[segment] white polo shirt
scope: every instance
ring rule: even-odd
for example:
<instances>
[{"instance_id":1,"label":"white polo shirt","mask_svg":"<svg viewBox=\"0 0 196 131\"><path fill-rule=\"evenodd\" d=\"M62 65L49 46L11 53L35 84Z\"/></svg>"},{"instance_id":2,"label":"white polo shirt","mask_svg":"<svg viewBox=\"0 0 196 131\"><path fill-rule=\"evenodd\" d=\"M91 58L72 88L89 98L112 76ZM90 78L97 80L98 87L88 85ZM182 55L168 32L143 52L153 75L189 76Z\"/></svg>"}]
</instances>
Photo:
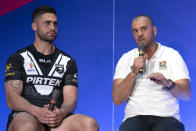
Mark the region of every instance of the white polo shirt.
<instances>
[{"instance_id":1,"label":"white polo shirt","mask_svg":"<svg viewBox=\"0 0 196 131\"><path fill-rule=\"evenodd\" d=\"M142 75L138 75L136 81L135 86L133 90L131 95L129 97L126 105L125 112L124 120L130 117L132 117L138 115L152 115L165 117L172 116L179 120L180 120L179 109L179 103L176 97L173 96L170 92L171 91L164 90L162 85L159 85L152 81L148 79L145 78L152 73L154 73L158 72L163 74L167 79L172 79L170 80L175 81L181 79L190 79L188 70L186 65L184 61L180 55L177 51L171 48L164 46L159 43L158 44L158 48L154 55L148 60L146 60L146 66ZM138 57L139 52L137 48L134 49L124 54L123 55L118 62L116 68L114 79L118 79L119 78L124 79L132 69L134 58Z\"/></svg>"}]
</instances>

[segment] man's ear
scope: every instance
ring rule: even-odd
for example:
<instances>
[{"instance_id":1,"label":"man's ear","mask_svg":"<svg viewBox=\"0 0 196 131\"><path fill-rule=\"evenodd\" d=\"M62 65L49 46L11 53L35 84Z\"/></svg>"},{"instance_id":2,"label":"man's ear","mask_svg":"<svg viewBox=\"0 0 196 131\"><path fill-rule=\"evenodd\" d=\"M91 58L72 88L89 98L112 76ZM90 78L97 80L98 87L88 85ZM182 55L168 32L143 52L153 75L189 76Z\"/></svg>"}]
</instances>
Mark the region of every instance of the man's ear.
<instances>
[{"instance_id":1,"label":"man's ear","mask_svg":"<svg viewBox=\"0 0 196 131\"><path fill-rule=\"evenodd\" d=\"M157 34L157 28L158 27L154 26L153 27L154 36L158 35Z\"/></svg>"},{"instance_id":2,"label":"man's ear","mask_svg":"<svg viewBox=\"0 0 196 131\"><path fill-rule=\"evenodd\" d=\"M32 25L32 30L36 32L37 30L37 26L35 22L33 22Z\"/></svg>"}]
</instances>

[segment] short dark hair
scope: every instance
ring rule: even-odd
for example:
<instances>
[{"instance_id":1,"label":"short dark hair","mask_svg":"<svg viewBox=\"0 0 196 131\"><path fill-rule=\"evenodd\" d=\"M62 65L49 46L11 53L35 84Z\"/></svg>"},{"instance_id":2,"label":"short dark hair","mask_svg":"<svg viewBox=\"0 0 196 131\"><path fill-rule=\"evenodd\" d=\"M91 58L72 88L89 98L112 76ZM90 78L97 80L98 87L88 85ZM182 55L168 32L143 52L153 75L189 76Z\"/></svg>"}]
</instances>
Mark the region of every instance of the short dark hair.
<instances>
[{"instance_id":1,"label":"short dark hair","mask_svg":"<svg viewBox=\"0 0 196 131\"><path fill-rule=\"evenodd\" d=\"M152 19L149 15L143 14L139 14L141 15L137 15L134 19L141 17L147 17L150 21L151 25L154 26L154 23Z\"/></svg>"},{"instance_id":2,"label":"short dark hair","mask_svg":"<svg viewBox=\"0 0 196 131\"><path fill-rule=\"evenodd\" d=\"M52 13L56 15L57 15L56 12L52 7L48 6L41 6L37 8L36 8L33 13L32 16L32 22L34 22L36 18L45 13Z\"/></svg>"}]
</instances>

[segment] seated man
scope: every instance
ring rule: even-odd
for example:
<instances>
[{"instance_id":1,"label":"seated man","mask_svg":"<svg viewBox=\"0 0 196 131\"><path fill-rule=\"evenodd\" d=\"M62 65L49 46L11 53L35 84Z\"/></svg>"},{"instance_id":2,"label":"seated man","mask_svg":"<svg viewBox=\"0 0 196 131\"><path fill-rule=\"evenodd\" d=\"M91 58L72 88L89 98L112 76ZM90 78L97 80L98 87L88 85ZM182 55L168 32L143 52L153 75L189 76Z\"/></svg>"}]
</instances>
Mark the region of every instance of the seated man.
<instances>
[{"instance_id":1,"label":"seated man","mask_svg":"<svg viewBox=\"0 0 196 131\"><path fill-rule=\"evenodd\" d=\"M177 51L173 49L156 42L155 37L157 32L156 28L153 24L152 20L149 16L145 15L139 15L133 19L132 24L132 32L135 40L139 48L136 48L124 54L120 59L116 67L113 84L113 88L112 95L114 103L118 105L122 103L127 100L124 119L120 127L120 131L184 131L184 125L180 121L179 108L178 99L185 100L189 100L191 95L189 80L189 73L187 67L182 58Z\"/></svg>"},{"instance_id":2,"label":"seated man","mask_svg":"<svg viewBox=\"0 0 196 131\"><path fill-rule=\"evenodd\" d=\"M57 36L58 28L56 12L53 8L47 6L43 6L34 10L32 18L32 28L35 33L35 40L33 44L14 53L8 60L6 65L5 76L5 82L6 98L8 107L13 110L9 117L7 127L7 131L45 131L49 130L54 131L98 131L99 128L96 120L88 116L81 114L74 114L72 113L76 107L78 86L77 79L77 68L74 59L56 47L53 43ZM56 101L56 105L53 110L48 110L50 101L52 97L53 91L57 89L60 91L59 97Z\"/></svg>"}]
</instances>

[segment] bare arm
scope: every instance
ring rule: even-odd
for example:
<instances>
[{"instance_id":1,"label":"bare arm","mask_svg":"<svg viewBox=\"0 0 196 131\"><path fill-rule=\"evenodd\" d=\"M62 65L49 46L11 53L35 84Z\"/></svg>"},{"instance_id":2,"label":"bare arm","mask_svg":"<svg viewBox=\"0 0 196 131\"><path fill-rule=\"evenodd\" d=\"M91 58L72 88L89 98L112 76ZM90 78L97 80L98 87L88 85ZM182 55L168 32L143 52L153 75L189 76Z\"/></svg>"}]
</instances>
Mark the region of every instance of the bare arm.
<instances>
[{"instance_id":1,"label":"bare arm","mask_svg":"<svg viewBox=\"0 0 196 131\"><path fill-rule=\"evenodd\" d=\"M76 106L77 100L77 90L79 89L74 86L70 85L66 85L65 87L64 85L63 92L64 100L62 105L60 109L61 114L64 116L66 116L68 114L73 112Z\"/></svg>"},{"instance_id":2,"label":"bare arm","mask_svg":"<svg viewBox=\"0 0 196 131\"><path fill-rule=\"evenodd\" d=\"M5 82L6 99L7 104L10 109L17 111L24 111L29 113L35 115L36 111L39 108L29 103L26 99L21 96L23 89L23 82L20 80L9 80Z\"/></svg>"},{"instance_id":3,"label":"bare arm","mask_svg":"<svg viewBox=\"0 0 196 131\"><path fill-rule=\"evenodd\" d=\"M39 122L46 124L48 124L48 121L45 119L47 114L51 114L52 112L45 108L41 108L34 105L33 105L29 102L23 97L21 95L23 91L23 82L20 80L9 80L5 82L6 98L7 104L10 109L17 111L22 111L27 112L34 116L38 119Z\"/></svg>"},{"instance_id":4,"label":"bare arm","mask_svg":"<svg viewBox=\"0 0 196 131\"><path fill-rule=\"evenodd\" d=\"M189 79L180 79L176 81L175 82L175 87L169 91L176 97L176 98L187 101L190 99L191 95L191 91ZM169 88L172 84L172 82L168 80L160 73L154 73L147 77L148 78L153 78L156 83L158 84L162 84L164 86L169 86Z\"/></svg>"},{"instance_id":5,"label":"bare arm","mask_svg":"<svg viewBox=\"0 0 196 131\"><path fill-rule=\"evenodd\" d=\"M112 93L113 102L118 105L122 104L125 100L126 101L131 94L134 87L137 75L139 73L139 69L143 67L144 67L146 58L148 56L140 56L134 59L133 68L131 72L127 75L125 79L118 79L114 80L113 84L113 88Z\"/></svg>"},{"instance_id":6,"label":"bare arm","mask_svg":"<svg viewBox=\"0 0 196 131\"><path fill-rule=\"evenodd\" d=\"M113 102L118 105L122 104L125 100L127 100L129 96L130 96L135 84L137 74L136 74L132 72L130 72L125 79L115 79L113 83L113 87L112 94Z\"/></svg>"},{"instance_id":7,"label":"bare arm","mask_svg":"<svg viewBox=\"0 0 196 131\"><path fill-rule=\"evenodd\" d=\"M170 90L173 95L179 99L187 101L189 100L191 96L191 92L190 83L188 79L181 79L176 81L175 82L175 87L171 90Z\"/></svg>"},{"instance_id":8,"label":"bare arm","mask_svg":"<svg viewBox=\"0 0 196 131\"><path fill-rule=\"evenodd\" d=\"M48 115L46 116L47 124L51 127L55 127L60 125L62 121L68 114L73 112L76 106L77 96L77 88L75 86L69 85L67 85L63 87L63 94L64 100L62 105L61 105L60 109L55 106L54 111L53 109L53 114ZM48 110L49 105L45 105L45 109L46 107Z\"/></svg>"}]
</instances>

